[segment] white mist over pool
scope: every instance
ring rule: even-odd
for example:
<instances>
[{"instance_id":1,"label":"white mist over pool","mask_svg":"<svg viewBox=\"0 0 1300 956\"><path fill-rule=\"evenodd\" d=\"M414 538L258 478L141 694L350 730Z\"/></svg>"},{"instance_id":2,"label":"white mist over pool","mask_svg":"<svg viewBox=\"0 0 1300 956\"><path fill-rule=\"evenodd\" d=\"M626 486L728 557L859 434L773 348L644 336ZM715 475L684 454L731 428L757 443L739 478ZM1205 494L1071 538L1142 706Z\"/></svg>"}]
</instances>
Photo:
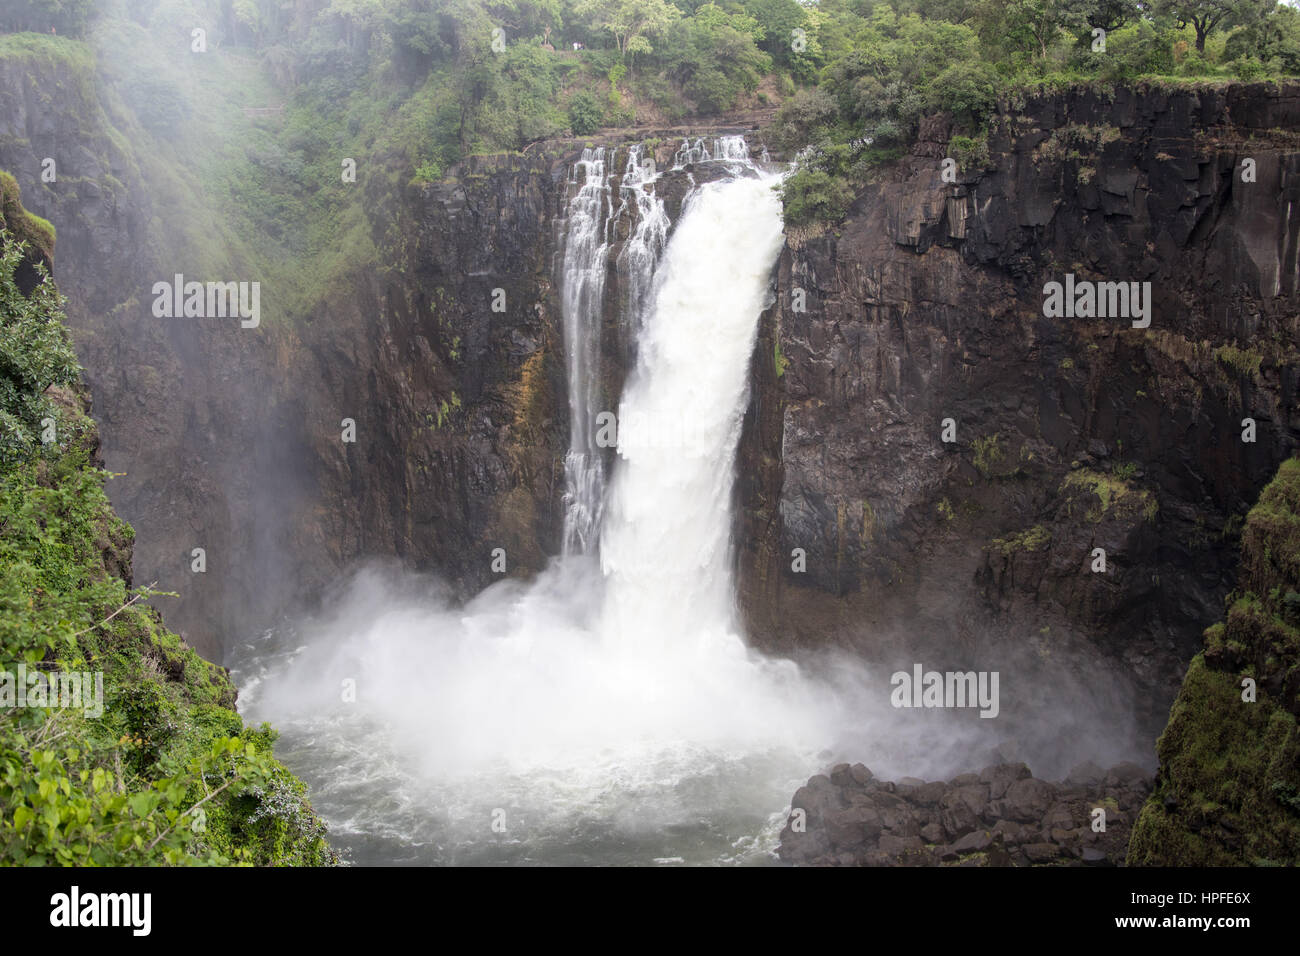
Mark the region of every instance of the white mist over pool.
<instances>
[{"instance_id":1,"label":"white mist over pool","mask_svg":"<svg viewBox=\"0 0 1300 956\"><path fill-rule=\"evenodd\" d=\"M662 253L654 234L663 223L648 223L636 255L654 281L635 295L637 355L619 410L619 456L600 504L589 501L565 554L532 582L504 580L458 607L427 580L392 569L363 571L320 619L279 630L245 649L240 709L281 729L280 756L312 786L312 803L330 824L331 840L359 863L653 864L770 862L793 792L835 755L868 762L881 775L970 769L977 738L988 744L987 728L956 715L890 709L888 678L842 658L815 680L788 661L764 658L747 648L737 621L732 574L732 485L759 314L770 300L772 269L782 243L781 209L771 178L754 169L736 143L688 146L690 162L724 162L731 177L694 188ZM594 415L595 352L582 332L599 323L597 289L607 253L609 153L583 153L584 179L570 205L566 323L575 414ZM651 180L637 175L627 187L642 215L663 215ZM569 476L582 496L605 483L584 484L592 472L578 469ZM584 455L591 435L587 429L570 448Z\"/></svg>"},{"instance_id":2,"label":"white mist over pool","mask_svg":"<svg viewBox=\"0 0 1300 956\"><path fill-rule=\"evenodd\" d=\"M781 210L773 179L737 161L737 177L700 186L688 198L648 290L636 361L619 410L623 434L605 509L599 557L570 553L531 583L504 581L457 609L418 582L388 573L363 573L329 619L302 627L292 642L303 645L262 660L259 674L244 676L243 707L283 729L282 754L313 784L313 799L359 862L706 862L764 860L773 847L791 793L811 772L836 723L830 697L804 680L793 663L763 658L747 649L735 621L730 536L734 465L759 314L770 299L772 268L782 243ZM598 304L606 155L583 155L584 182L572 206L568 251L576 284L566 292L566 329L580 334ZM569 342L581 389L574 411L590 415L591 342ZM354 680L356 702L342 700Z\"/></svg>"}]
</instances>

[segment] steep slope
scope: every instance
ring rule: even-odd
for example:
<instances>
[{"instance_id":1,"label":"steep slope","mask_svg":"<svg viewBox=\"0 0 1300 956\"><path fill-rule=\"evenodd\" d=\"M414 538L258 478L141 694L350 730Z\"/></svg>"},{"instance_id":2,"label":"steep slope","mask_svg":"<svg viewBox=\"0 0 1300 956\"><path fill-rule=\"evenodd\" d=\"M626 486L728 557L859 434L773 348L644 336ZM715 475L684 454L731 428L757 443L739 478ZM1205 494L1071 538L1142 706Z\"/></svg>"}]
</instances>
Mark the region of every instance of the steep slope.
<instances>
[{"instance_id":1,"label":"steep slope","mask_svg":"<svg viewBox=\"0 0 1300 956\"><path fill-rule=\"evenodd\" d=\"M308 805L303 784L270 755L275 733L268 725L247 728L235 709L236 690L224 670L204 660L164 626L159 613L143 601L154 591L132 587L132 530L107 503L97 429L61 321L62 301L47 272L54 238L49 225L25 214L12 177L0 173L0 507L0 662L0 860L12 864L138 864L249 863L261 865L315 865L334 862L322 825Z\"/></svg>"},{"instance_id":2,"label":"steep slope","mask_svg":"<svg viewBox=\"0 0 1300 956\"><path fill-rule=\"evenodd\" d=\"M1242 538L1241 577L1225 619L1206 630L1204 650L1193 659L1157 747L1160 766L1154 790L1135 826L1127 858L1131 865L1182 866L1233 865L1297 865L1300 861L1300 680L1300 459L1287 459L1248 516Z\"/></svg>"},{"instance_id":3,"label":"steep slope","mask_svg":"<svg viewBox=\"0 0 1300 956\"><path fill-rule=\"evenodd\" d=\"M982 150L956 154L950 117L932 117L905 159L879 175L835 233L792 237L781 260L778 298L763 327L743 455L742 600L757 640L775 650L846 644L889 667L920 661L1005 668L1006 713L1037 707L1060 718L1063 773L1080 745L1118 745L1094 759L1134 758L1158 733L1189 658L1230 587L1242 515L1297 440L1296 265L1300 186L1300 88L1253 85L1073 89L1002 104ZM1082 280L1150 283L1151 325L1136 329L1127 318L1055 318L1044 315L1044 286L1071 274ZM1129 712L1139 718L1127 750L1119 742ZM960 154L956 182L944 181L944 158ZM1255 421L1253 441L1242 441L1247 417ZM1094 571L1098 547L1105 550L1105 572Z\"/></svg>"}]
</instances>

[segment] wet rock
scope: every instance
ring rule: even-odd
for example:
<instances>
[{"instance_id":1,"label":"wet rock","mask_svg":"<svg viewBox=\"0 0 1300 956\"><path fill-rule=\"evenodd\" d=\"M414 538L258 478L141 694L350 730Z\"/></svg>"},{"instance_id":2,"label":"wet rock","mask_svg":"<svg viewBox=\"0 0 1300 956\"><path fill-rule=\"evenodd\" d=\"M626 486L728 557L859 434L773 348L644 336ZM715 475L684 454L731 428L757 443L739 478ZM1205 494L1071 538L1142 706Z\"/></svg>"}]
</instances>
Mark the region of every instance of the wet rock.
<instances>
[{"instance_id":1,"label":"wet rock","mask_svg":"<svg viewBox=\"0 0 1300 956\"><path fill-rule=\"evenodd\" d=\"M989 794L991 799L999 799L1003 797L1012 783L1032 776L1030 769L1025 763L995 765L980 772L978 779L989 786Z\"/></svg>"},{"instance_id":2,"label":"wet rock","mask_svg":"<svg viewBox=\"0 0 1300 956\"><path fill-rule=\"evenodd\" d=\"M847 809L834 811L826 815L826 828L831 844L838 848L854 848L875 840L881 835L882 823L880 814L871 807L851 807Z\"/></svg>"},{"instance_id":3,"label":"wet rock","mask_svg":"<svg viewBox=\"0 0 1300 956\"><path fill-rule=\"evenodd\" d=\"M951 848L958 854L981 851L985 850L995 841L991 831L980 829L972 832L954 842Z\"/></svg>"},{"instance_id":4,"label":"wet rock","mask_svg":"<svg viewBox=\"0 0 1300 956\"><path fill-rule=\"evenodd\" d=\"M1017 781L1008 788L1003 804L1005 816L1013 820L1026 823L1038 822L1046 811L1054 794L1051 785L1041 780L1031 778Z\"/></svg>"},{"instance_id":5,"label":"wet rock","mask_svg":"<svg viewBox=\"0 0 1300 956\"><path fill-rule=\"evenodd\" d=\"M1021 846L1022 851L1031 863L1042 864L1051 862L1059 857L1060 848L1052 843L1029 843Z\"/></svg>"},{"instance_id":6,"label":"wet rock","mask_svg":"<svg viewBox=\"0 0 1300 956\"><path fill-rule=\"evenodd\" d=\"M940 802L941 822L947 832L959 837L973 831L981 823L981 814L987 803L987 785L973 783L950 789ZM977 781L978 777L974 775L969 775Z\"/></svg>"},{"instance_id":7,"label":"wet rock","mask_svg":"<svg viewBox=\"0 0 1300 956\"><path fill-rule=\"evenodd\" d=\"M1105 775L1103 768L1091 761L1085 761L1072 768L1065 779L1066 783L1086 786L1099 784Z\"/></svg>"},{"instance_id":8,"label":"wet rock","mask_svg":"<svg viewBox=\"0 0 1300 956\"><path fill-rule=\"evenodd\" d=\"M843 787L855 785L856 781L851 774L851 766L847 763L840 763L831 768L829 778L836 787Z\"/></svg>"}]
</instances>

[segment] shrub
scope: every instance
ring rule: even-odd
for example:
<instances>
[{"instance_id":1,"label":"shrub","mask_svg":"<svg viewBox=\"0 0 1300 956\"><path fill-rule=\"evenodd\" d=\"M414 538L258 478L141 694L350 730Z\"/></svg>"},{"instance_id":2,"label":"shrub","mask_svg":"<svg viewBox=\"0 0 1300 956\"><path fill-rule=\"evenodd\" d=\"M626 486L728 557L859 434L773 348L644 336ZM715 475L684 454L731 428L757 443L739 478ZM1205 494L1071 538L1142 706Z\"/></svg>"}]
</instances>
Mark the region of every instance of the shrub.
<instances>
[{"instance_id":1,"label":"shrub","mask_svg":"<svg viewBox=\"0 0 1300 956\"><path fill-rule=\"evenodd\" d=\"M604 109L596 96L591 91L583 90L571 97L568 112L570 128L574 135L582 136L592 134L602 127L604 120Z\"/></svg>"}]
</instances>

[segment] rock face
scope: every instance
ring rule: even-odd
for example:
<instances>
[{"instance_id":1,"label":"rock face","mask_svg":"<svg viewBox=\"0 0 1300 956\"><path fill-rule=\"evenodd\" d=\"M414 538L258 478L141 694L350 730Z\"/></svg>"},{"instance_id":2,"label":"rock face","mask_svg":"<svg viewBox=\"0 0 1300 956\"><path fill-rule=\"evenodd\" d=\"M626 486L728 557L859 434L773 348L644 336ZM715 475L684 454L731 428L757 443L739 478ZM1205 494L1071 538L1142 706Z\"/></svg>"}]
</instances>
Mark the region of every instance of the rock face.
<instances>
[{"instance_id":1,"label":"rock face","mask_svg":"<svg viewBox=\"0 0 1300 956\"><path fill-rule=\"evenodd\" d=\"M1242 574L1225 619L1205 631L1204 652L1193 659L1156 749L1160 764L1155 788L1135 826L1128 859L1133 866L1300 865L1300 605L1300 460L1286 460L1249 514L1242 537Z\"/></svg>"},{"instance_id":2,"label":"rock face","mask_svg":"<svg viewBox=\"0 0 1300 956\"><path fill-rule=\"evenodd\" d=\"M778 851L781 860L804 865L938 866L1120 865L1124 860L1132 823L1151 788L1149 776L1138 766L1124 763L1104 772L1092 765L1077 766L1060 784L1034 778L1026 764L998 764L945 782L923 782L911 777L897 782L876 780L868 768L860 764L840 764L814 777L796 792Z\"/></svg>"},{"instance_id":3,"label":"rock face","mask_svg":"<svg viewBox=\"0 0 1300 956\"><path fill-rule=\"evenodd\" d=\"M263 284L261 326L243 329L235 319L154 318L152 285L180 273L197 280L253 279L233 259L207 260L190 247L196 231L174 204L194 186L168 178L176 171L149 161L149 136L120 105L106 109L90 91L106 84L84 60L33 59L0 61L0 166L13 169L33 210L56 221L69 324L98 410L115 506L137 527L136 576L181 596L167 607L168 620L206 655L220 660L222 647L322 593L354 560L395 555L411 567L437 572L462 594L489 583L491 548L506 548L511 574L532 571L558 549L559 461L567 439L563 364L551 258L569 144L527 159L485 158L462 170L462 183L386 192L388 181L378 176L367 207L384 263L360 261L328 290L319 290L319 307L300 322L269 319L291 290ZM42 158L58 159L57 182L41 183ZM507 310L491 312L492 289L505 289ZM205 550L205 573L192 572L194 548ZM355 443L343 442L344 418L355 421Z\"/></svg>"},{"instance_id":4,"label":"rock face","mask_svg":"<svg viewBox=\"0 0 1300 956\"><path fill-rule=\"evenodd\" d=\"M107 91L112 82L94 74L92 58L41 53L0 61L0 168L13 169L32 210L57 222L61 287L69 297L68 320L96 403L115 507L137 528L136 577L180 596L167 604L167 620L206 656L220 660L225 648L323 596L357 562L376 556L440 576L462 598L492 583L492 550L505 549L508 575L531 575L560 550L564 457L569 435L563 335L556 271L571 166L584 144L572 140L538 144L523 155L473 157L444 182L419 187L378 173L361 181L375 258L358 261L318 295L317 307L290 322L272 316L294 290L263 283L261 326L249 329L230 319L156 319L152 286L179 273L199 281L254 278L233 258L198 254L194 225L182 214L202 191L149 154L150 133ZM620 312L615 248L606 293L603 391L612 410L633 351ZM674 219L690 181L687 171L666 177L659 191ZM647 133L662 140L654 159L666 170L686 128ZM41 183L42 159L58 158L58 182ZM193 572L195 548L204 549L205 573ZM354 422L356 442L344 442L345 418ZM504 311L492 310L497 289L504 294ZM635 225L633 209L620 228Z\"/></svg>"},{"instance_id":5,"label":"rock face","mask_svg":"<svg viewBox=\"0 0 1300 956\"><path fill-rule=\"evenodd\" d=\"M781 259L776 303L763 319L741 457L741 600L754 640L786 652L838 642L892 666L949 659L961 667L996 661L1020 675L1066 660L1106 662L1110 676L1072 667L1090 689L1140 687L1098 707L1102 712L1137 711L1136 742L1153 741L1203 629L1215 619L1231 583L1242 516L1297 439L1297 236L1300 224L1300 160L1290 133L1300 122L1300 88L1260 85L1168 90L1141 86L1103 94L1078 90L1003 104L989 141L987 161L964 158L956 182L944 182L941 160L954 152L951 123L942 115L927 122L909 155L864 192L836 233L791 238ZM1150 326L1136 329L1129 318L1046 317L1044 284L1076 280L1150 283ZM806 571L792 569L794 549L803 549ZM1242 441L1247 418L1254 420L1254 441Z\"/></svg>"}]
</instances>

